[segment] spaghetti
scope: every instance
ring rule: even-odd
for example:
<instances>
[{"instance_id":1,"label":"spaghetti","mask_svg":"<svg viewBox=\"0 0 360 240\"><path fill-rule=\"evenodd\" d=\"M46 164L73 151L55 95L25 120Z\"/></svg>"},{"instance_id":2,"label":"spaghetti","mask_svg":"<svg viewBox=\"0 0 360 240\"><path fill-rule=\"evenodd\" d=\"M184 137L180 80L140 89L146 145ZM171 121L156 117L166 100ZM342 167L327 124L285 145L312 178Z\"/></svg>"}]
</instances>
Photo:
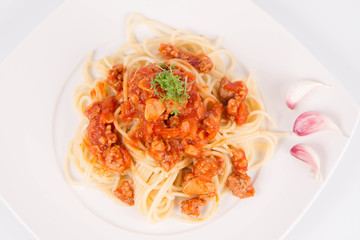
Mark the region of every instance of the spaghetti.
<instances>
[{"instance_id":1,"label":"spaghetti","mask_svg":"<svg viewBox=\"0 0 360 240\"><path fill-rule=\"evenodd\" d=\"M157 222L173 214L176 201L181 201L181 219L193 222L202 221L215 213L225 192L229 189L239 198L251 197L255 192L247 172L260 166L272 155L277 141L274 133L263 128L268 117L252 74L245 79L233 81L232 74L235 68L235 60L230 52L219 47L219 41L213 43L207 39L184 30L177 30L138 15L131 15L127 22L127 37L129 42L121 47L115 54L93 62L91 53L87 59L82 72L84 80L74 91L74 104L80 116L81 120L74 137L69 144L65 161L65 174L72 184L94 184L118 202L125 205L133 205L152 222ZM153 31L154 36L139 42L135 35L135 28L143 24ZM73 179L69 171L70 165L75 165L84 177L82 183ZM208 211L200 212L200 206L208 205ZM91 69L96 69L96 76L91 75ZM264 152L261 159L257 156L257 152ZM225 63L224 56L228 59L229 64Z\"/></svg>"}]
</instances>

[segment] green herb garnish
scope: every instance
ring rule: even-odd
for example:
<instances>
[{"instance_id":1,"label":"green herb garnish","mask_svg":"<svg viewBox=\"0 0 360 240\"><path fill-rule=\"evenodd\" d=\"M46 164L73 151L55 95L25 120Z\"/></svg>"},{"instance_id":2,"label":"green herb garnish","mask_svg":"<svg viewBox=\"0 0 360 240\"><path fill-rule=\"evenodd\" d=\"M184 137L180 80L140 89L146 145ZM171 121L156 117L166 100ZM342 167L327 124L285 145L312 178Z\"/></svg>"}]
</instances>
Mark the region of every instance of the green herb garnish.
<instances>
[{"instance_id":1,"label":"green herb garnish","mask_svg":"<svg viewBox=\"0 0 360 240\"><path fill-rule=\"evenodd\" d=\"M170 67L164 63L160 63L159 66L162 70L162 72L158 73L155 79L151 78L151 89L155 90L155 95L160 96L160 101L169 100L175 100L175 108L171 114L176 116L181 112L177 108L178 104L183 107L185 99L191 98L188 93L190 91L186 88L191 84L194 82L188 83L186 76L183 82L180 76L174 75L171 70L174 69L176 65L172 64ZM159 88L163 90L165 93L159 92Z\"/></svg>"},{"instance_id":2,"label":"green herb garnish","mask_svg":"<svg viewBox=\"0 0 360 240\"><path fill-rule=\"evenodd\" d=\"M168 68L168 65L164 63L160 63L158 66L161 68Z\"/></svg>"}]
</instances>

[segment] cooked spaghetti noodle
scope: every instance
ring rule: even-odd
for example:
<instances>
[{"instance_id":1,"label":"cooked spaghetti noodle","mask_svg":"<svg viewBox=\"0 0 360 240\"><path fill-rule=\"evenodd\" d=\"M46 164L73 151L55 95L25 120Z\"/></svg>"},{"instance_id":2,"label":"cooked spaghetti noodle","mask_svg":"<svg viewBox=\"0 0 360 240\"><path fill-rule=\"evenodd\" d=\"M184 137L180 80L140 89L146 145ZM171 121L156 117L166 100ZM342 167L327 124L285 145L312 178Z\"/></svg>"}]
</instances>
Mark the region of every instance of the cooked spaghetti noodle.
<instances>
[{"instance_id":1,"label":"cooked spaghetti noodle","mask_svg":"<svg viewBox=\"0 0 360 240\"><path fill-rule=\"evenodd\" d=\"M260 167L273 153L277 141L274 133L265 129L265 122L269 119L252 74L245 79L234 81L232 75L237 64L232 54L219 46L219 41L213 42L205 38L183 30L177 30L138 15L131 15L127 22L127 37L129 42L121 47L115 54L96 61L92 61L92 53L86 60L82 73L84 80L74 91L74 104L80 116L81 120L74 137L69 143L65 164L65 173L72 184L93 184L124 205L133 205L152 222L157 222L175 213L175 200L183 200L181 204L182 219L195 222L204 220L215 213L225 192L230 189L239 199L254 196L254 189L247 171ZM144 25L153 31L154 36L139 42L135 35L135 28L139 25ZM69 169L71 163L82 173L84 180L79 182L72 178ZM200 213L199 206L209 205L207 211ZM96 69L96 74L91 74L91 69ZM224 57L228 59L228 64L224 61Z\"/></svg>"}]
</instances>

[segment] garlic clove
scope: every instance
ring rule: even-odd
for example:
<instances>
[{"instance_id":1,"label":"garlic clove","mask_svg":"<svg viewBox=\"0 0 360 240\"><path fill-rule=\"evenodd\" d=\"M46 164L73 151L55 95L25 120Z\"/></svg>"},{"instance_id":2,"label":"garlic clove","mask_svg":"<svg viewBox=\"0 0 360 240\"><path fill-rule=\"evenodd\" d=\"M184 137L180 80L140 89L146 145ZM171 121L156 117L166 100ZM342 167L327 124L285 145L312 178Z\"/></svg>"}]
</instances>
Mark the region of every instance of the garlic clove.
<instances>
[{"instance_id":1,"label":"garlic clove","mask_svg":"<svg viewBox=\"0 0 360 240\"><path fill-rule=\"evenodd\" d=\"M305 136L309 134L311 134L315 132L327 129L332 129L337 131L342 134L344 134L342 132L336 124L328 117L318 112L309 111L309 112L302 113L295 121L293 128L293 132L299 136Z\"/></svg>"},{"instance_id":2,"label":"garlic clove","mask_svg":"<svg viewBox=\"0 0 360 240\"><path fill-rule=\"evenodd\" d=\"M318 155L314 149L307 145L302 143L296 145L292 147L290 151L291 155L300 160L311 166L312 171L316 180L321 180L320 165L320 159Z\"/></svg>"},{"instance_id":3,"label":"garlic clove","mask_svg":"<svg viewBox=\"0 0 360 240\"><path fill-rule=\"evenodd\" d=\"M299 102L309 93L315 88L319 86L324 86L324 84L323 83L311 80L304 80L290 87L287 92L285 97L287 106L291 109L293 110L296 106L298 102Z\"/></svg>"}]
</instances>

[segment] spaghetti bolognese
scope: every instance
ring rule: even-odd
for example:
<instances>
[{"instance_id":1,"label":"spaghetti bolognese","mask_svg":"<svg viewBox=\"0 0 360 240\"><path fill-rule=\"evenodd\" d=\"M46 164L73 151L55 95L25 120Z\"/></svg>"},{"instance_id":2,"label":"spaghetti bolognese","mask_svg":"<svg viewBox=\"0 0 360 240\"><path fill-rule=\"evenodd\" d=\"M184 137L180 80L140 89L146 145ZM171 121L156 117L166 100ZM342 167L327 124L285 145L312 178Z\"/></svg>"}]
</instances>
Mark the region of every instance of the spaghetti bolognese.
<instances>
[{"instance_id":1,"label":"spaghetti bolognese","mask_svg":"<svg viewBox=\"0 0 360 240\"><path fill-rule=\"evenodd\" d=\"M65 163L65 173L71 183L76 184L91 183L104 191L116 201L129 206L133 205L153 223L172 215L176 200L181 201L180 206L183 219L194 222L201 221L212 215L218 209L221 197L229 190L238 198L254 197L255 191L247 171L258 167L273 154L277 139L273 132L265 129L264 124L268 118L252 74L243 79L234 80L232 75L236 62L232 54L219 46L219 41L214 43L204 37L182 30L177 30L138 15L131 15L127 22L127 37L129 42L121 47L113 56L107 56L94 62L90 53L83 69L83 80L74 91L74 104L80 116L81 120L74 137L69 143ZM155 35L142 41L137 40L134 31L137 25L146 25ZM84 177L84 181L79 182L73 179L69 170L71 164L77 167ZM210 204L208 212L200 212L200 207ZM256 154L259 150L264 152L261 159L257 159ZM92 68L96 69L96 76L90 73ZM224 60L224 55L228 59L229 65Z\"/></svg>"}]
</instances>

